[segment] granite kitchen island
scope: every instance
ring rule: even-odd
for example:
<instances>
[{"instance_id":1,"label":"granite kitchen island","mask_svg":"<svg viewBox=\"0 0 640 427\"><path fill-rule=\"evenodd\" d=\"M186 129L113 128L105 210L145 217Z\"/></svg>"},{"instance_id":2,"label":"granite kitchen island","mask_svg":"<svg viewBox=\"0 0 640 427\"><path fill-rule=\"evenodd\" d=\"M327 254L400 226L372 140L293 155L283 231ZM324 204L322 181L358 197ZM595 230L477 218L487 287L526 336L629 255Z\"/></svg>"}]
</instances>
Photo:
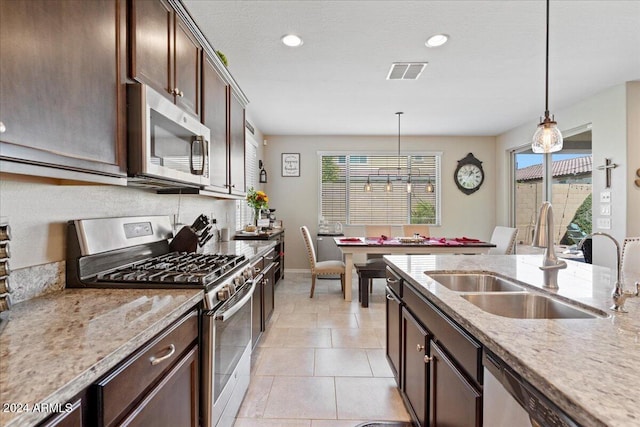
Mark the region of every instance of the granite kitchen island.
<instances>
[{"instance_id":1,"label":"granite kitchen island","mask_svg":"<svg viewBox=\"0 0 640 427\"><path fill-rule=\"evenodd\" d=\"M543 275L539 267L542 263L542 255L491 256L482 255L472 256L439 255L433 256L384 256L390 268L403 280L480 342L484 348L494 353L577 422L586 426L637 426L640 422L640 333L640 298L629 298L626 303L627 313L615 313L609 310L616 272L604 267L569 261L568 268L559 272L559 291L542 290ZM516 282L532 293L550 295L594 314L594 318L550 319L524 319L503 317L484 311L462 297L462 293L452 291L431 278L426 274L455 272L491 273Z\"/></svg>"}]
</instances>

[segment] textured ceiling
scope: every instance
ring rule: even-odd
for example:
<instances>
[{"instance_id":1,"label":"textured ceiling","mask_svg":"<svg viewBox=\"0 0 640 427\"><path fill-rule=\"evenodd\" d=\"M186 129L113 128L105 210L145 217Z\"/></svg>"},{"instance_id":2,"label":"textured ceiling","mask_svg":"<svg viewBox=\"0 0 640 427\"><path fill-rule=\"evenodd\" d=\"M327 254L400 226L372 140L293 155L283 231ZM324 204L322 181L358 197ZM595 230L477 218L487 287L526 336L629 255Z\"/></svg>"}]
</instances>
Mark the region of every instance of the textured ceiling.
<instances>
[{"instance_id":1,"label":"textured ceiling","mask_svg":"<svg viewBox=\"0 0 640 427\"><path fill-rule=\"evenodd\" d=\"M396 111L403 111L402 135L496 135L527 122L535 123L544 111L545 3L541 0L446 1L230 1L182 0L213 46L227 55L230 71L251 102L248 107L254 125L267 135L391 135L397 132ZM616 84L640 79L640 1L552 0L550 14L550 112L555 112ZM429 62L417 81L385 81L391 62ZM305 39L302 47L293 49L282 46L279 38L290 31ZM427 37L436 33L450 34L450 41L441 48L427 48L424 44Z\"/></svg>"}]
</instances>

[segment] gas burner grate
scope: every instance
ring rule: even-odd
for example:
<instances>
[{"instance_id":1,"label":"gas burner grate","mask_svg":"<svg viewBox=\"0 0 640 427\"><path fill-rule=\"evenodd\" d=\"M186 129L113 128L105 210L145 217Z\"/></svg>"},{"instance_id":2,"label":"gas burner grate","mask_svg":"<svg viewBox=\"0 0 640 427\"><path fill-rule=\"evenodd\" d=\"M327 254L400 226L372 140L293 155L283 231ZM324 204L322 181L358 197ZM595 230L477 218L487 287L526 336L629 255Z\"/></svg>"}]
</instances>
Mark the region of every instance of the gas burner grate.
<instances>
[{"instance_id":1,"label":"gas burner grate","mask_svg":"<svg viewBox=\"0 0 640 427\"><path fill-rule=\"evenodd\" d=\"M128 282L175 284L190 284L203 286L212 283L246 260L244 256L213 254L200 254L181 252L172 252L167 254L155 257L109 271L98 274L96 280L113 283Z\"/></svg>"}]
</instances>

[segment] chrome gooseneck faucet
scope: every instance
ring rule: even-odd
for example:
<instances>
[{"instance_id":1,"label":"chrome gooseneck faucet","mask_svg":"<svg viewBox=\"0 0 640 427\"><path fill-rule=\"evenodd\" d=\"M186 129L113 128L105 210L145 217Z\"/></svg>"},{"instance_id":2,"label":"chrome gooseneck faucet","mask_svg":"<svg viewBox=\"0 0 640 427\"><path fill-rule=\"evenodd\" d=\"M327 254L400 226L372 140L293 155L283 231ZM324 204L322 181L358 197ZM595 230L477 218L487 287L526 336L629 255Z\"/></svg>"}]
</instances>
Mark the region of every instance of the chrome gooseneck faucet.
<instances>
[{"instance_id":1,"label":"chrome gooseneck faucet","mask_svg":"<svg viewBox=\"0 0 640 427\"><path fill-rule=\"evenodd\" d=\"M604 232L594 232L585 236L577 245L578 249L582 248L585 240L597 235L608 237L609 239L613 241L616 247L616 278L614 288L612 294L613 306L609 308L614 311L626 313L627 312L624 308L624 304L627 298L631 297L638 296L640 291L640 283L636 283L636 292L624 292L621 271L621 255L620 246L616 239Z\"/></svg>"},{"instance_id":2,"label":"chrome gooseneck faucet","mask_svg":"<svg viewBox=\"0 0 640 427\"><path fill-rule=\"evenodd\" d=\"M553 234L553 210L550 202L545 201L540 208L535 228L532 246L537 247L545 248L543 264L540 268L543 272L544 282L543 287L551 289L558 289L558 271L567 267L566 262L558 259L555 253Z\"/></svg>"}]
</instances>

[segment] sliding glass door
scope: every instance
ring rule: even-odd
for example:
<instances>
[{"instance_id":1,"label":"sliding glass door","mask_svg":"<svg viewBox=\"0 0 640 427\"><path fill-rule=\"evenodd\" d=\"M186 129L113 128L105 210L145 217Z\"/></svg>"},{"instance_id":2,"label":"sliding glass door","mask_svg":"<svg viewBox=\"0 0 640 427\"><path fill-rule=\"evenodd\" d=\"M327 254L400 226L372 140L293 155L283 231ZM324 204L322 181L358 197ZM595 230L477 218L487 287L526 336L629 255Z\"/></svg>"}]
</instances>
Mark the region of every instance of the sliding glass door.
<instances>
[{"instance_id":1,"label":"sliding glass door","mask_svg":"<svg viewBox=\"0 0 640 427\"><path fill-rule=\"evenodd\" d=\"M572 246L581 235L591 232L591 182L592 166L591 143L591 129L586 127L569 133L565 138L564 147L561 152L550 154L534 154L529 145L512 151L512 174L513 180L512 195L512 222L518 230L518 244L523 246L520 253L528 252L526 246L531 244L539 207L545 199L551 201L554 212L554 239L557 244Z\"/></svg>"}]
</instances>

